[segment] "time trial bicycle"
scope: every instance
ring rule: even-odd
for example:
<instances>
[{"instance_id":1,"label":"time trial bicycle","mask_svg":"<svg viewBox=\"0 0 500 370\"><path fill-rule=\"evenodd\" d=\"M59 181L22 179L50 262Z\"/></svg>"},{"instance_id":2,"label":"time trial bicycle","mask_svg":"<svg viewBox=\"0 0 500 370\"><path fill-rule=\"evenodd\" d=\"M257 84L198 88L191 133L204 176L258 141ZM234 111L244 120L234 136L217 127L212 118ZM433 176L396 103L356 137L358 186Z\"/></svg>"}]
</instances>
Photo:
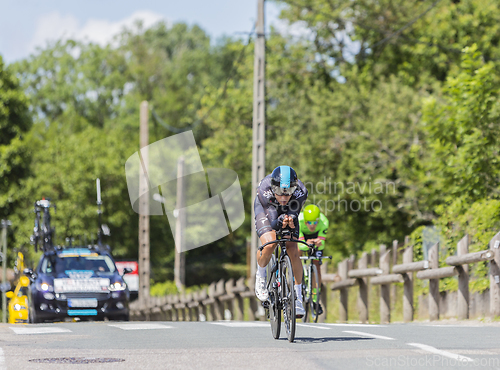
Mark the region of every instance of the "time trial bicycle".
<instances>
[{"instance_id":1,"label":"time trial bicycle","mask_svg":"<svg viewBox=\"0 0 500 370\"><path fill-rule=\"evenodd\" d=\"M319 283L319 277L316 265L312 262L315 260L319 260L321 265L323 259L332 259L332 256L326 256L316 257L316 249L314 244L308 244L309 248L308 252L308 256L301 256L300 259L306 261L303 266L303 303L305 311L305 315L303 317L303 322L309 322L309 313L311 317L311 321L317 323L319 316L318 312L321 295L321 287Z\"/></svg>"},{"instance_id":2,"label":"time trial bicycle","mask_svg":"<svg viewBox=\"0 0 500 370\"><path fill-rule=\"evenodd\" d=\"M308 245L304 241L292 239L290 230L284 229L276 232L277 239L264 244L258 249L262 252L263 248L270 244L277 243L278 245L267 266L267 287L269 294L268 300L263 303L264 308L268 309L268 313L271 325L272 334L275 339L279 339L281 327L281 311L283 311L283 319L288 341L293 342L295 338L296 321L295 302L295 292L294 288L295 282L291 261L287 253L286 242L296 242Z\"/></svg>"}]
</instances>

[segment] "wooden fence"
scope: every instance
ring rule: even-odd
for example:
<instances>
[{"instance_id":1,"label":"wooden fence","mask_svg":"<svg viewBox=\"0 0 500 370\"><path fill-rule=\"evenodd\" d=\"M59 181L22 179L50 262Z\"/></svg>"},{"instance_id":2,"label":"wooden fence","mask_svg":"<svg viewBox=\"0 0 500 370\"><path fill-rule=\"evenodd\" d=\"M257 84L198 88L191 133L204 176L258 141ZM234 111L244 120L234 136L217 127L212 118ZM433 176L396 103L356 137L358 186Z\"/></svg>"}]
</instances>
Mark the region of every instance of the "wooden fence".
<instances>
[{"instance_id":1,"label":"wooden fence","mask_svg":"<svg viewBox=\"0 0 500 370\"><path fill-rule=\"evenodd\" d=\"M331 285L331 290L340 290L339 321L347 322L349 312L348 303L349 287L358 286L357 308L360 322L368 323L368 293L370 285L380 285L380 322L385 323L391 322L391 296L396 297L394 283L403 283L403 318L406 323L414 320L414 279L429 280L428 309L430 320L438 320L440 315L439 308L439 279L458 275L457 313L458 319L469 319L469 280L468 265L476 262L489 261L490 289L490 317L500 316L500 232L493 237L489 244L489 249L469 254L469 238L467 234L457 244L457 255L449 257L441 263L447 265L439 268L439 243L434 245L428 252L428 260L420 261L413 261L413 249L408 237L400 248L398 241L393 241L392 250L381 244L379 251L374 249L370 254L364 252L354 269L355 261L354 255L338 264L338 274L342 280L333 283L334 274L327 274L323 267L323 282L327 285ZM248 320L263 319L257 314L260 303L255 297L253 282L240 277L238 281L233 280L214 282L207 289L187 294L171 295L163 297L151 297L148 306L140 306L140 302L133 302L130 306L132 320L196 321L201 319L212 320L234 319L244 320L246 306ZM327 313L327 296L329 289L322 289L322 298L325 313L320 317L320 321L324 320ZM402 254L402 264L397 263L399 254ZM249 303L245 305L244 299L248 299Z\"/></svg>"},{"instance_id":2,"label":"wooden fence","mask_svg":"<svg viewBox=\"0 0 500 370\"><path fill-rule=\"evenodd\" d=\"M130 306L131 320L143 320L190 321L207 320L211 321L227 319L244 320L245 314L244 315L245 307L244 300L249 299L247 311L247 316L249 320L253 320L257 319L258 305L258 300L255 298L254 287L250 282L242 277L238 280L231 279L227 281L221 280L213 283L206 289L186 294L169 295L162 297L149 297L149 305L142 307L139 301L133 302Z\"/></svg>"}]
</instances>

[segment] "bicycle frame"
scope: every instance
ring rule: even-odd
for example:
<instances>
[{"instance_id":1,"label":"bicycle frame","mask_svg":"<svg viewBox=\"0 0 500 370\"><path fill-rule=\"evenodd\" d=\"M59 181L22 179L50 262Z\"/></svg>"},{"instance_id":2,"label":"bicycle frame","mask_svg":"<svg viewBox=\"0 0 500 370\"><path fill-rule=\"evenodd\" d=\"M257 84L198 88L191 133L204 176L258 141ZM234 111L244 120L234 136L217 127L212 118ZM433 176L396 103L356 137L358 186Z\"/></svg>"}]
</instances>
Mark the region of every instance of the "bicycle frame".
<instances>
[{"instance_id":1,"label":"bicycle frame","mask_svg":"<svg viewBox=\"0 0 500 370\"><path fill-rule=\"evenodd\" d=\"M43 200L35 202L34 207L34 211L36 215L35 224L31 238L32 243L35 245L35 251L39 250L38 249L38 243L41 242L41 248L44 252L52 248L53 248L53 238L54 230L51 226L50 222L51 218L49 207L53 207L55 210L55 205L51 205L50 201L43 199ZM41 214L43 211L43 218L41 218Z\"/></svg>"}]
</instances>

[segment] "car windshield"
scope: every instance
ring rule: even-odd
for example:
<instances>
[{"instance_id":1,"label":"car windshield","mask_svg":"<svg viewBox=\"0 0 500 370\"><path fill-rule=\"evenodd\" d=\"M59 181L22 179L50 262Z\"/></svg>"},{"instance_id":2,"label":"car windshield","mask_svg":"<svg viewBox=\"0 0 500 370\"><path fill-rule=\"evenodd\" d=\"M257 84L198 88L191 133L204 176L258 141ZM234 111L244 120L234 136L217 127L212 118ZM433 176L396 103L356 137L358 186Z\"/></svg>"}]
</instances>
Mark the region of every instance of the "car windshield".
<instances>
[{"instance_id":1,"label":"car windshield","mask_svg":"<svg viewBox=\"0 0 500 370\"><path fill-rule=\"evenodd\" d=\"M96 256L75 256L61 257L45 258L42 263L41 269L42 273L53 275L64 273L69 270L86 271L92 271L98 274L109 274L115 272L115 266L110 257L103 255Z\"/></svg>"}]
</instances>

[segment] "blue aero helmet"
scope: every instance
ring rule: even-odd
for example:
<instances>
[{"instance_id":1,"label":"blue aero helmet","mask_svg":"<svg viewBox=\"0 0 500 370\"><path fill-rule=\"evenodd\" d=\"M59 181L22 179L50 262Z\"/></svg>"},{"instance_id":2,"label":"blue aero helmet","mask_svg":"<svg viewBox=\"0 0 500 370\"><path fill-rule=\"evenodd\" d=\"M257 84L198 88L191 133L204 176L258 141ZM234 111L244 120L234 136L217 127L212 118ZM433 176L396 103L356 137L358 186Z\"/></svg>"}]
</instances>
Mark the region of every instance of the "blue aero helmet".
<instances>
[{"instance_id":1,"label":"blue aero helmet","mask_svg":"<svg viewBox=\"0 0 500 370\"><path fill-rule=\"evenodd\" d=\"M284 165L275 168L271 175L271 189L275 195L292 195L297 187L297 175L294 169L289 166Z\"/></svg>"}]
</instances>

